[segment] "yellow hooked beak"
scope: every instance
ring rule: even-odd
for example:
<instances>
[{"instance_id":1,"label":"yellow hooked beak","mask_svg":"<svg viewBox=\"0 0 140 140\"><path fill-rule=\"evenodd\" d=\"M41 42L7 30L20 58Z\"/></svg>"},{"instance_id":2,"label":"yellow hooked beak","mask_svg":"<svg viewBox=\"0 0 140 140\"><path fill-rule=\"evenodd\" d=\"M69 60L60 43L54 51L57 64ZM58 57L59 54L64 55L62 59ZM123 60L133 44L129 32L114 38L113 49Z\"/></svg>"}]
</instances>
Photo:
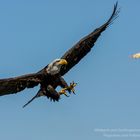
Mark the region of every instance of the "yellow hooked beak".
<instances>
[{"instance_id":1,"label":"yellow hooked beak","mask_svg":"<svg viewBox=\"0 0 140 140\"><path fill-rule=\"evenodd\" d=\"M67 65L68 63L65 59L61 59L58 63L58 64L63 65Z\"/></svg>"}]
</instances>

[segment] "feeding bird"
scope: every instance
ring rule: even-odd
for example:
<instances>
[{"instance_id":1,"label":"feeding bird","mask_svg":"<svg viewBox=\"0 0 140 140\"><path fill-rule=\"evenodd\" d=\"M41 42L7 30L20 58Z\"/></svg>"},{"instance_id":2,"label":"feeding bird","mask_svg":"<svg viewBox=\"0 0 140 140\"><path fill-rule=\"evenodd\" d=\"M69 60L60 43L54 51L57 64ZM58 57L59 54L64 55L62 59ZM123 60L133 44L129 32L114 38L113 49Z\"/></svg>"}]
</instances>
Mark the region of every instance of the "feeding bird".
<instances>
[{"instance_id":1,"label":"feeding bird","mask_svg":"<svg viewBox=\"0 0 140 140\"><path fill-rule=\"evenodd\" d=\"M88 54L103 31L105 31L108 26L118 17L118 14L120 10L117 8L118 4L117 2L114 6L114 7L113 11L109 19L101 26L97 28L89 34L83 38L76 44L70 49L60 58L53 61L45 67L39 71L40 72L25 75L12 78L0 79L0 96L17 93L27 88L32 88L36 86L40 85L40 88L36 95L22 107L26 106L36 98L41 96L45 96L51 100L55 101L59 101L61 95L66 95L68 97L67 92L71 93L71 92L75 93L75 88L76 84L75 82L71 82L69 86L65 80L64 80L63 76L79 62L84 56ZM60 85L62 89L59 91L55 90Z\"/></svg>"}]
</instances>

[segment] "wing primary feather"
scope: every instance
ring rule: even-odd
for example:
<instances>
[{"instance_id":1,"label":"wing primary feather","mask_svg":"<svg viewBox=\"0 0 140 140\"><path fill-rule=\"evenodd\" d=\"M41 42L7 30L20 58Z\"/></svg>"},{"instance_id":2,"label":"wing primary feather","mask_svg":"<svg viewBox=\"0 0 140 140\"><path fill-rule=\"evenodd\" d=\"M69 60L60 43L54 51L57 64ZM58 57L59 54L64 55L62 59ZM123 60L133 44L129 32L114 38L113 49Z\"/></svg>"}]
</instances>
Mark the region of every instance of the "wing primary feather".
<instances>
[{"instance_id":1,"label":"wing primary feather","mask_svg":"<svg viewBox=\"0 0 140 140\"><path fill-rule=\"evenodd\" d=\"M33 98L29 100L23 107L24 108L28 105L35 99L39 97L44 95L43 91L42 90L41 88L34 97L31 97Z\"/></svg>"},{"instance_id":2,"label":"wing primary feather","mask_svg":"<svg viewBox=\"0 0 140 140\"><path fill-rule=\"evenodd\" d=\"M118 4L118 0L114 6L113 12L111 16L108 21L108 25L110 25L114 22L113 21L117 19L119 15L118 15L120 12L120 7L117 11Z\"/></svg>"},{"instance_id":3,"label":"wing primary feather","mask_svg":"<svg viewBox=\"0 0 140 140\"><path fill-rule=\"evenodd\" d=\"M24 105L23 104L23 108L24 108L28 105L35 99L39 96L36 95Z\"/></svg>"}]
</instances>

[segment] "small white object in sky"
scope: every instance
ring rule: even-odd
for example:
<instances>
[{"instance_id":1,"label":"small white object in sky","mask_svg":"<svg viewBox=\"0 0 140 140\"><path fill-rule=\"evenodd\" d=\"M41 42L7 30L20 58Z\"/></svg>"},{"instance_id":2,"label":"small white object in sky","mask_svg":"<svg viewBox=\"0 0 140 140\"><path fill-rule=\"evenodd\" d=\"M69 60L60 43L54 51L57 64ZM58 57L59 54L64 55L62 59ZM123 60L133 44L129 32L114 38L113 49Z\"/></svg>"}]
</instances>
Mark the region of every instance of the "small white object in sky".
<instances>
[{"instance_id":1,"label":"small white object in sky","mask_svg":"<svg viewBox=\"0 0 140 140\"><path fill-rule=\"evenodd\" d=\"M131 57L136 59L140 58L140 53L135 53L137 54L133 54Z\"/></svg>"}]
</instances>

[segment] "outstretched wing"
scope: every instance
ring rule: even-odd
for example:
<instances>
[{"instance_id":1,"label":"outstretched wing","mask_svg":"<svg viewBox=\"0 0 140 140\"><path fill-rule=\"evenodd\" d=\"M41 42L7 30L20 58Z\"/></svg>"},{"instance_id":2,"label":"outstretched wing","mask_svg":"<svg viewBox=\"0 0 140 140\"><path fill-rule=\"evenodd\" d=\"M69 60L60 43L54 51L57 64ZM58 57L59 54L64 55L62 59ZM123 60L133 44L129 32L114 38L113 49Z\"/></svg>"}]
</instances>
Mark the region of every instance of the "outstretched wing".
<instances>
[{"instance_id":1,"label":"outstretched wing","mask_svg":"<svg viewBox=\"0 0 140 140\"><path fill-rule=\"evenodd\" d=\"M103 31L118 17L118 14L120 10L118 9L117 8L118 3L117 2L114 6L113 12L111 16L106 23L101 26L82 39L68 51L62 56L62 60L63 59L67 60L68 64L67 66L63 67L62 68L60 73L62 76L66 73L82 59L91 49L94 45L96 41Z\"/></svg>"},{"instance_id":2,"label":"outstretched wing","mask_svg":"<svg viewBox=\"0 0 140 140\"><path fill-rule=\"evenodd\" d=\"M4 79L0 79L0 96L11 94L19 92L25 89L26 88L32 88L36 86L40 83L41 79L41 75L37 73L33 74L24 75L19 77Z\"/></svg>"}]
</instances>

